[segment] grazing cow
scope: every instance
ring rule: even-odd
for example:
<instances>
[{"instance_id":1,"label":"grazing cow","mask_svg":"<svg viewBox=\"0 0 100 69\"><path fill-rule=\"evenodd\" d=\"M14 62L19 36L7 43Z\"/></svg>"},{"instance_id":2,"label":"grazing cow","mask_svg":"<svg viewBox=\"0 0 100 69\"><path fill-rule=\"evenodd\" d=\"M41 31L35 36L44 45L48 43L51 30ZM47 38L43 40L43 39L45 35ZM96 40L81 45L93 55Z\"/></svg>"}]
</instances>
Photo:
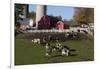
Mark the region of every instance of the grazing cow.
<instances>
[{"instance_id":1,"label":"grazing cow","mask_svg":"<svg viewBox=\"0 0 100 69\"><path fill-rule=\"evenodd\" d=\"M79 33L73 31L71 32L70 32L66 34L65 35L66 38L69 39L79 39Z\"/></svg>"},{"instance_id":2,"label":"grazing cow","mask_svg":"<svg viewBox=\"0 0 100 69\"><path fill-rule=\"evenodd\" d=\"M52 49L49 43L46 43L46 47L45 45L46 51L46 56L50 56L50 55L52 51Z\"/></svg>"},{"instance_id":3,"label":"grazing cow","mask_svg":"<svg viewBox=\"0 0 100 69\"><path fill-rule=\"evenodd\" d=\"M40 44L40 39L38 37L37 39L33 39L32 41L35 45L35 43Z\"/></svg>"},{"instance_id":4,"label":"grazing cow","mask_svg":"<svg viewBox=\"0 0 100 69\"><path fill-rule=\"evenodd\" d=\"M46 56L50 56L51 54L52 53L59 50L58 49L58 48L54 46L50 46L49 42L48 44L47 42L45 47L46 49Z\"/></svg>"},{"instance_id":5,"label":"grazing cow","mask_svg":"<svg viewBox=\"0 0 100 69\"><path fill-rule=\"evenodd\" d=\"M58 51L61 51L62 47L63 46L59 43L56 43L56 47Z\"/></svg>"}]
</instances>

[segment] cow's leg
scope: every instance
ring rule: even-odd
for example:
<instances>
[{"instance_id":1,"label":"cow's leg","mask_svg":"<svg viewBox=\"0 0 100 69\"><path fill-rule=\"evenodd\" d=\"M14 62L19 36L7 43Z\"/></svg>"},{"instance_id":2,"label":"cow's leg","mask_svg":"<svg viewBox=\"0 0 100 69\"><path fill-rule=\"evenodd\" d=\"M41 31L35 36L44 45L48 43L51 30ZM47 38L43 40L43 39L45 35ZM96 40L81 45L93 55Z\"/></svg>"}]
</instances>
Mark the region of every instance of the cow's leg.
<instances>
[{"instance_id":1,"label":"cow's leg","mask_svg":"<svg viewBox=\"0 0 100 69\"><path fill-rule=\"evenodd\" d=\"M65 52L66 56L69 56L69 50L66 50L66 54Z\"/></svg>"}]
</instances>

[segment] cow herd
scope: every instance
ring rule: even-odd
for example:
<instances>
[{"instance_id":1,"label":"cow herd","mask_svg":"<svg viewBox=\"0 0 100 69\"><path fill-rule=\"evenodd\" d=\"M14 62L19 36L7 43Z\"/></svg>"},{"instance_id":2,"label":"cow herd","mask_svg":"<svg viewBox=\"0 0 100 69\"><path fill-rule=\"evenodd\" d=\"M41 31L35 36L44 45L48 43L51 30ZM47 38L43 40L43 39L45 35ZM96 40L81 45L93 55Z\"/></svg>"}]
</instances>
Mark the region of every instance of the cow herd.
<instances>
[{"instance_id":1,"label":"cow herd","mask_svg":"<svg viewBox=\"0 0 100 69\"><path fill-rule=\"evenodd\" d=\"M59 43L58 43L54 46L52 46L48 43L47 42L45 48L46 50L46 54L44 55L49 56L51 56L53 52L58 52L63 56L69 56L70 54L70 50L67 46L63 46Z\"/></svg>"},{"instance_id":2,"label":"cow herd","mask_svg":"<svg viewBox=\"0 0 100 69\"><path fill-rule=\"evenodd\" d=\"M52 36L54 35L48 35L48 37L38 38L31 39L33 40L31 41L35 44L45 44L42 46L45 46L46 53L44 54L47 56L51 56L51 54L55 52L59 52L62 56L69 56L71 51L69 47L67 45L63 46L61 43L61 40L63 42L68 39L73 40L79 39L80 37L79 33L77 32L71 31L73 32L64 33L62 37L62 35L57 36L59 35L55 36L56 35ZM52 42L54 42L56 44L52 46L53 45L49 43Z\"/></svg>"},{"instance_id":3,"label":"cow herd","mask_svg":"<svg viewBox=\"0 0 100 69\"><path fill-rule=\"evenodd\" d=\"M38 34L36 34L33 36L32 42L35 44L37 43L37 44L46 44L47 42L51 42L51 41L53 42L54 41L55 42L57 39L58 41L63 42L67 40L77 40L80 39L80 33L72 31L72 32L62 33L60 34L60 33L55 33L55 34L46 34L44 33L43 35L42 33L38 35ZM36 37L37 35L38 37ZM45 35L44 34L45 34Z\"/></svg>"}]
</instances>

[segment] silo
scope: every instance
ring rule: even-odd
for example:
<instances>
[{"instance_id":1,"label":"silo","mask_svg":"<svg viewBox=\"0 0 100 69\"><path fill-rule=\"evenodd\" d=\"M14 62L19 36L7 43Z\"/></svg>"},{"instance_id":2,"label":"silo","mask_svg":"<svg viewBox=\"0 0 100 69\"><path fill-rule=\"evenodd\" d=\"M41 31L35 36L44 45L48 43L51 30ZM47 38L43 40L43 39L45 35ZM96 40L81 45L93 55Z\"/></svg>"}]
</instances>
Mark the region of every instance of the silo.
<instances>
[{"instance_id":1,"label":"silo","mask_svg":"<svg viewBox=\"0 0 100 69\"><path fill-rule=\"evenodd\" d=\"M36 27L38 30L38 21L40 20L42 16L46 15L46 6L44 5L37 5L36 8Z\"/></svg>"}]
</instances>

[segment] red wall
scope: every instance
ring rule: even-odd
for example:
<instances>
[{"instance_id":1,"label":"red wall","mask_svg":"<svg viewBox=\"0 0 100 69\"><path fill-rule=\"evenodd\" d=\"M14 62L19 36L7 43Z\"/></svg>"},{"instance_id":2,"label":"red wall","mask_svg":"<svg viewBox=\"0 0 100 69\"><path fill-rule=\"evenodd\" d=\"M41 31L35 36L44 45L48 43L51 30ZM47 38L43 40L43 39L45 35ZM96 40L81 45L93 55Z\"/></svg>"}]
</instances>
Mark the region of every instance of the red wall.
<instances>
[{"instance_id":1,"label":"red wall","mask_svg":"<svg viewBox=\"0 0 100 69\"><path fill-rule=\"evenodd\" d=\"M64 28L64 23L60 21L58 21L56 25L56 28L60 30L63 30Z\"/></svg>"}]
</instances>

